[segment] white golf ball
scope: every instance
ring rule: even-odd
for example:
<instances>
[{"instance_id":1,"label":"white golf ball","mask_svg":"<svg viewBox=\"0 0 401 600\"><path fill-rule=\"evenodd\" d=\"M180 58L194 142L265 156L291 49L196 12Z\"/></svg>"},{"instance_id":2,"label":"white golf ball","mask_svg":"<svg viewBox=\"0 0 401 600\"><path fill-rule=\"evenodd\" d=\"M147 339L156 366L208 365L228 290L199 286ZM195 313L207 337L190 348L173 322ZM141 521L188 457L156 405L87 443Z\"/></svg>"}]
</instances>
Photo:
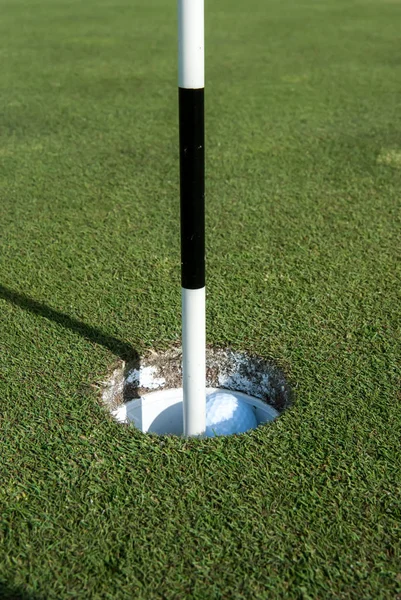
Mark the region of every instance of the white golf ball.
<instances>
[{"instance_id":1,"label":"white golf ball","mask_svg":"<svg viewBox=\"0 0 401 600\"><path fill-rule=\"evenodd\" d=\"M217 391L207 396L206 403L206 428L205 435L209 437L241 433L257 427L258 423L252 406L243 401L239 400L236 396L227 391Z\"/></svg>"}]
</instances>

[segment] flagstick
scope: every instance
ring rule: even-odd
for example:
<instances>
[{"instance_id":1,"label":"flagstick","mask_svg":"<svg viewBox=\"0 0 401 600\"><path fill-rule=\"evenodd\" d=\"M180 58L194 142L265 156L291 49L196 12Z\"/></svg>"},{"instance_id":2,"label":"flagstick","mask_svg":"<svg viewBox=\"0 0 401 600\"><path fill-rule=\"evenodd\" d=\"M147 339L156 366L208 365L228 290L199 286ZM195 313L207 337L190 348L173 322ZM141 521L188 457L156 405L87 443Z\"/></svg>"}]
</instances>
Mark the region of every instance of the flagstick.
<instances>
[{"instance_id":1,"label":"flagstick","mask_svg":"<svg viewBox=\"0 0 401 600\"><path fill-rule=\"evenodd\" d=\"M193 436L202 435L205 431L206 403L206 385L205 380L206 362L205 283L205 212L204 189L204 0L178 0L178 29L179 51L178 63L179 107L181 239L182 315L183 387L183 424L184 436Z\"/></svg>"}]
</instances>

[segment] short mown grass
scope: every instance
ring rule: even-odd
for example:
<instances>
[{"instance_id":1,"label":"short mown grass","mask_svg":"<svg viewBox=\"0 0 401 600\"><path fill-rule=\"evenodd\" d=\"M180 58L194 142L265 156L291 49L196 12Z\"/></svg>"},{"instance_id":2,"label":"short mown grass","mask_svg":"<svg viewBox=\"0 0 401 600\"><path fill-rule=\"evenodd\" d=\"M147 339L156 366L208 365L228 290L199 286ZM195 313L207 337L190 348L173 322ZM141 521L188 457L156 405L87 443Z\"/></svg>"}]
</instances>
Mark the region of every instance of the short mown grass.
<instances>
[{"instance_id":1,"label":"short mown grass","mask_svg":"<svg viewBox=\"0 0 401 600\"><path fill-rule=\"evenodd\" d=\"M35 600L68 599L277 599L401 599L400 237L401 135L399 4L389 0L263 0L206 2L207 239L208 343L254 353L270 359L285 371L296 392L293 407L274 423L241 436L198 440L148 436L112 421L99 400L99 384L117 361L168 348L180 340L180 288L175 3L130 1L2 0L0 30L0 307L0 426L0 598Z\"/></svg>"}]
</instances>

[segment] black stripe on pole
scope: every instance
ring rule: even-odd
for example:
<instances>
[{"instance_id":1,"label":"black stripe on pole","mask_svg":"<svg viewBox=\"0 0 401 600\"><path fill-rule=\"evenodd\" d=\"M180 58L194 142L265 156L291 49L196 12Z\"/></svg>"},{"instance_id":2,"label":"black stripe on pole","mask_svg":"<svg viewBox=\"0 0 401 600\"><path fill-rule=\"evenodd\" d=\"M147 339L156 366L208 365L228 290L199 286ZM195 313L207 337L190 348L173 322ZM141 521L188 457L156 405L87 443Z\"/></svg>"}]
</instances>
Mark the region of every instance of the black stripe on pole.
<instances>
[{"instance_id":1,"label":"black stripe on pole","mask_svg":"<svg viewBox=\"0 0 401 600\"><path fill-rule=\"evenodd\" d=\"M189 89L179 88L179 128L180 150L180 197L181 219L181 271L182 287L188 289L199 289L205 287L205 199L204 180L205 176L204 143L204 89Z\"/></svg>"}]
</instances>

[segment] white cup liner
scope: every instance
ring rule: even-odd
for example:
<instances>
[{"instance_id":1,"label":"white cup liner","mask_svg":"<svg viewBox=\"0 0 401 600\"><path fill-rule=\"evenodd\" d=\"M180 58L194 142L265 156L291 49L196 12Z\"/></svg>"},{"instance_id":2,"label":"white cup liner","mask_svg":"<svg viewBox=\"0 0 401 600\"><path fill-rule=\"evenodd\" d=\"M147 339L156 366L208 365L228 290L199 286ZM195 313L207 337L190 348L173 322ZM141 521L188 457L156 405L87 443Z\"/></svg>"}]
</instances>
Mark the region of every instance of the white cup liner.
<instances>
[{"instance_id":1,"label":"white cup liner","mask_svg":"<svg viewBox=\"0 0 401 600\"><path fill-rule=\"evenodd\" d=\"M178 388L161 390L149 393L124 404L110 412L119 423L130 423L144 433L153 433L161 435L183 435L183 388ZM239 401L251 405L258 425L272 421L279 416L279 412L261 400L241 392L229 390ZM228 391L217 388L207 388L205 396L220 391Z\"/></svg>"}]
</instances>

